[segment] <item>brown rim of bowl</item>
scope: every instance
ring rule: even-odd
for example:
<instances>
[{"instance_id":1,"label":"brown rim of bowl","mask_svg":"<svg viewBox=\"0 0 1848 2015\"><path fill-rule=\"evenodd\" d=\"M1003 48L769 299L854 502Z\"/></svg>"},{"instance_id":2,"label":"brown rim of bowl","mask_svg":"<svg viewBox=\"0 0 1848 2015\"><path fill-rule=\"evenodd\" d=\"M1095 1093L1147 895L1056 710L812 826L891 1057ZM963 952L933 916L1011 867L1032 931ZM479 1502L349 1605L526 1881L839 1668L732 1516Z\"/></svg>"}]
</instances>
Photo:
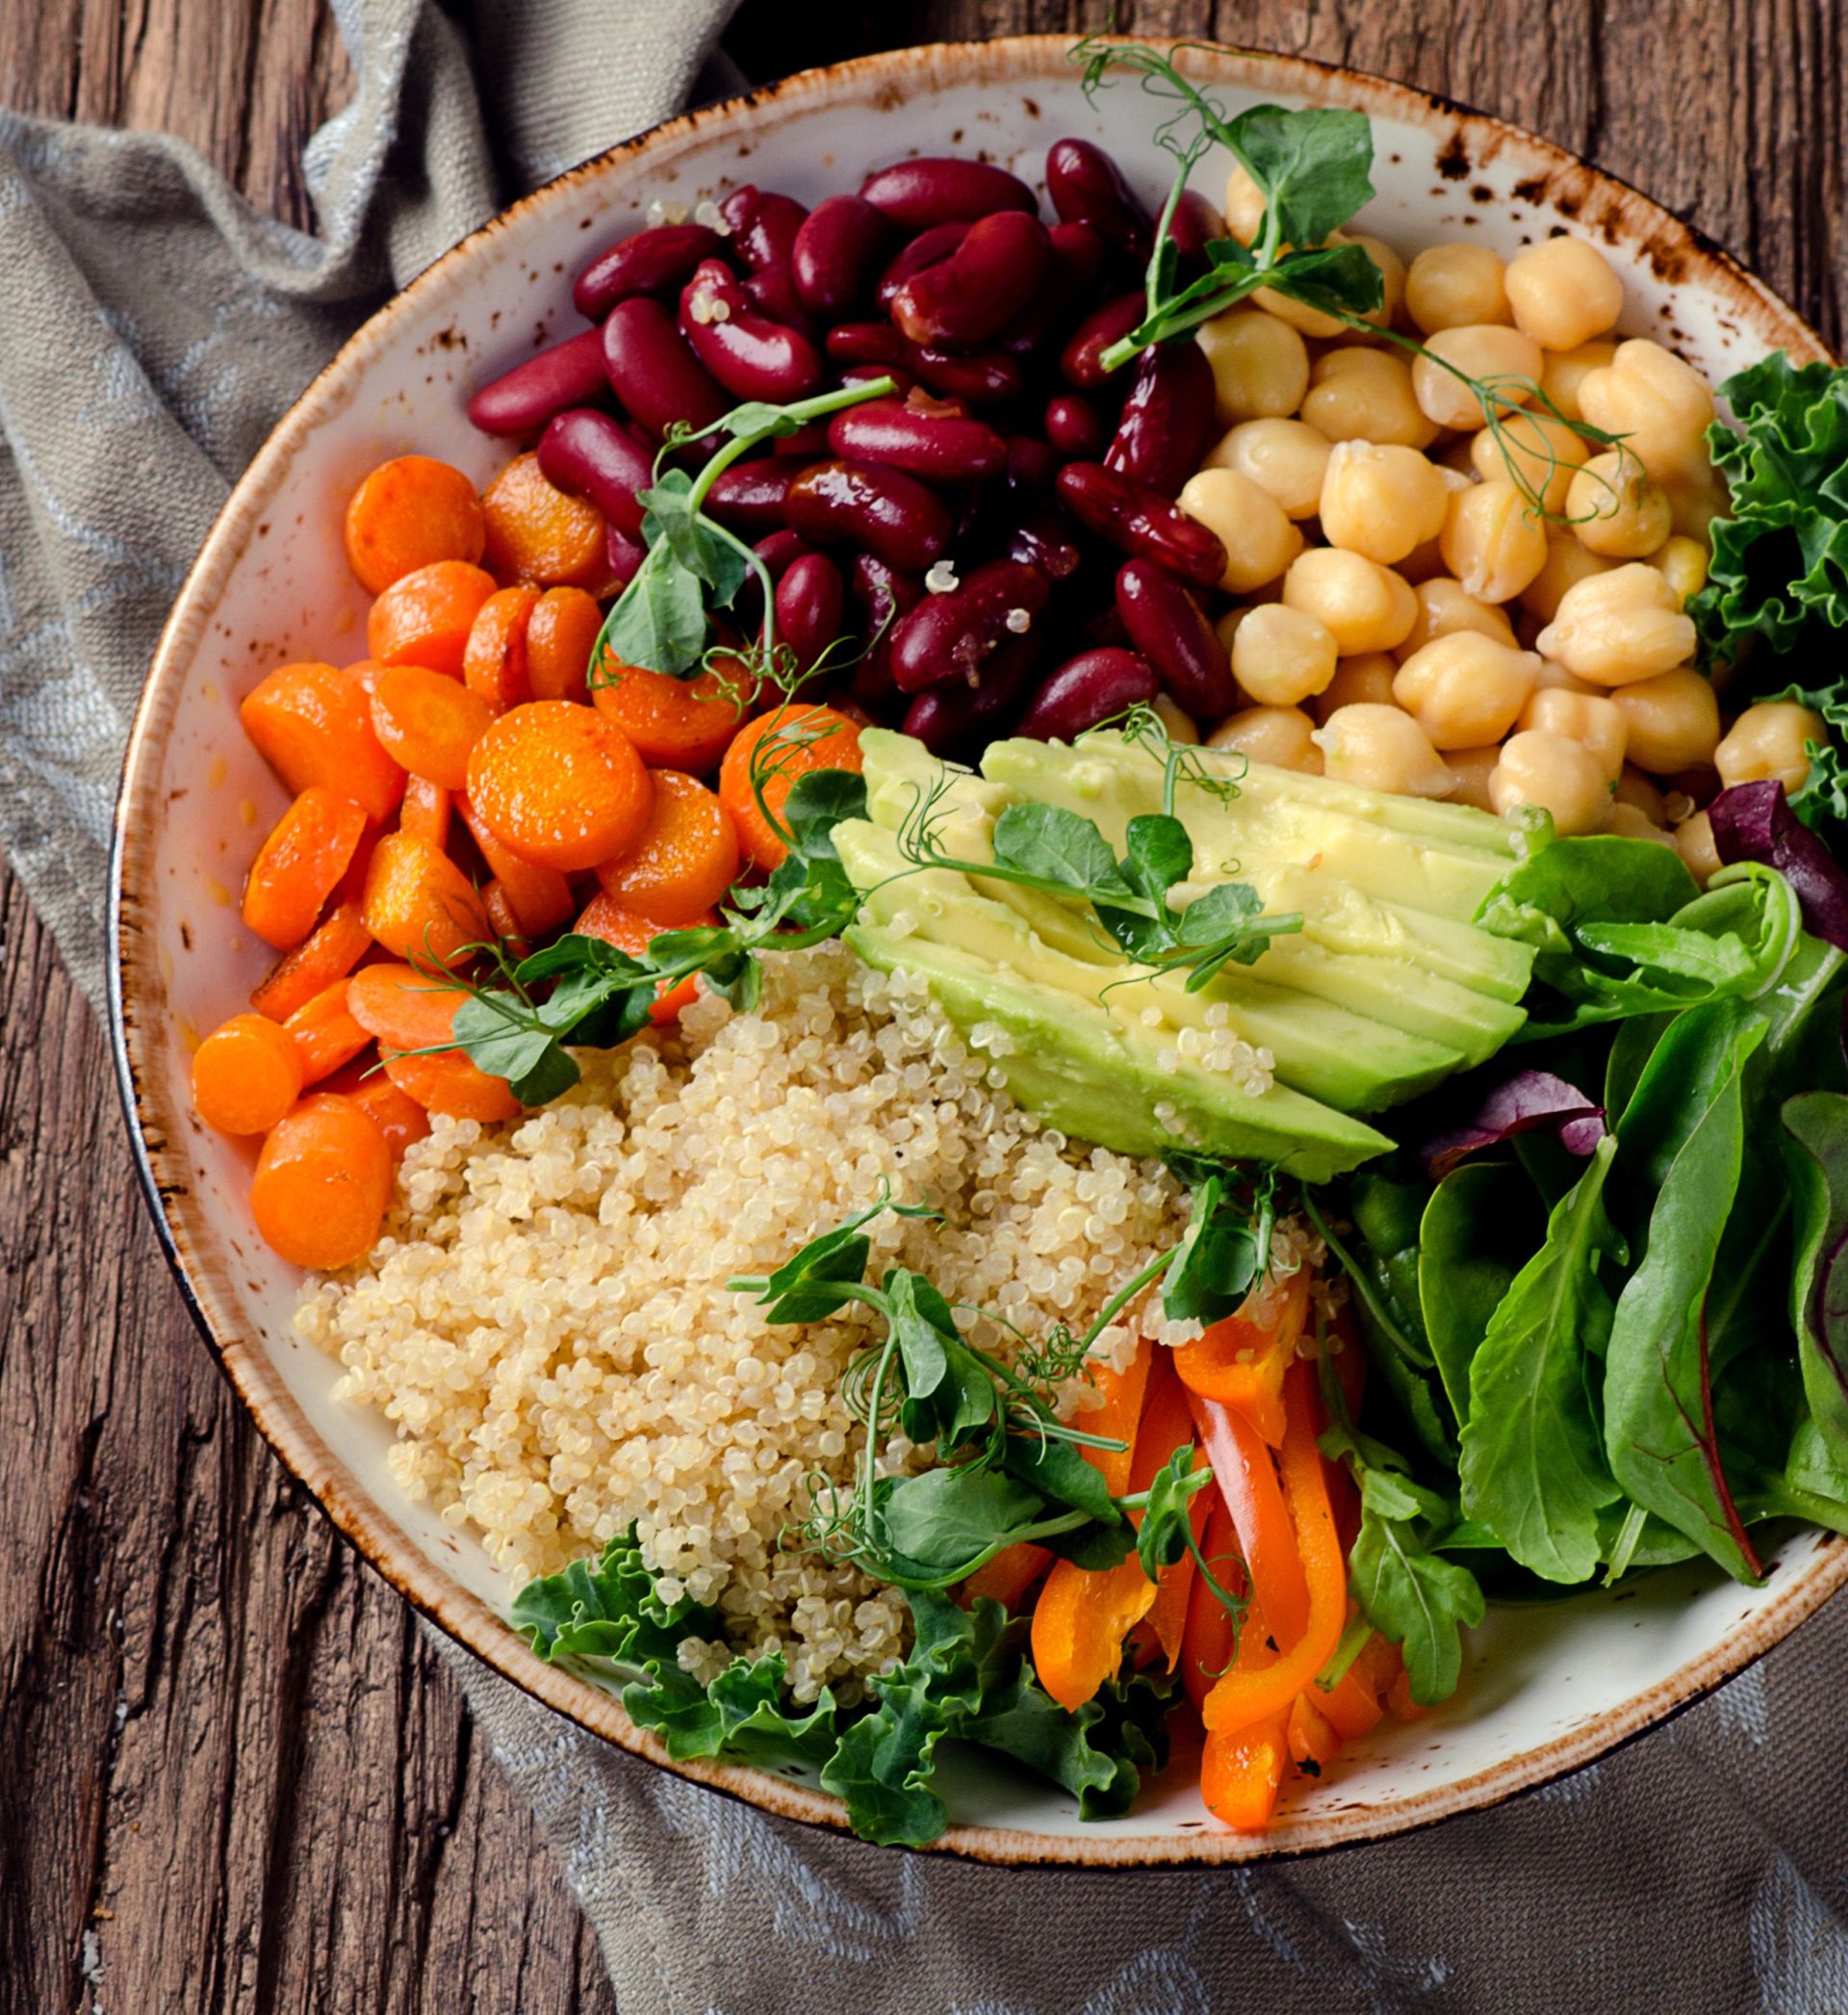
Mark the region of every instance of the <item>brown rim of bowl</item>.
<instances>
[{"instance_id":1,"label":"brown rim of bowl","mask_svg":"<svg viewBox=\"0 0 1848 2015\"><path fill-rule=\"evenodd\" d=\"M965 74L1001 88L1041 77L1067 58L1071 38L1034 36L888 51L806 73L670 119L576 168L512 205L441 256L358 329L283 417L234 489L192 566L164 629L126 748L110 872L116 912L109 977L112 1046L140 1175L164 1251L204 1340L275 1454L350 1545L424 1616L522 1691L596 1735L671 1771L785 1819L844 1832L843 1807L820 1792L746 1766L670 1759L658 1738L634 1726L609 1693L534 1656L503 1621L408 1541L321 1439L264 1356L243 1338L229 1283L193 1211L181 1125L148 1063L165 1025L137 1012L164 991L136 897L152 865L151 778L185 672L259 508L327 405L406 308L453 281L473 251L510 220L601 180L645 152L743 116L827 98L844 84L868 84L903 94L920 74ZM952 1826L931 1849L1000 1866L1201 1866L1288 1857L1389 1838L1453 1815L1482 1808L1589 1764L1703 1695L1771 1649L1848 1579L1848 1542L1831 1537L1745 1627L1610 1715L1465 1779L1388 1805L1280 1816L1270 1832L1254 1838L1211 1828L1181 1834L1056 1836L978 1824ZM1512 145L1536 162L1535 199L1563 193L1590 224L1619 225L1666 279L1698 275L1765 337L1800 356L1828 357L1826 347L1793 311L1729 254L1637 191L1522 128L1413 87L1309 59L1228 47L1212 53L1223 82L1251 82L1429 126L1448 120L1467 159L1489 159Z\"/></svg>"}]
</instances>

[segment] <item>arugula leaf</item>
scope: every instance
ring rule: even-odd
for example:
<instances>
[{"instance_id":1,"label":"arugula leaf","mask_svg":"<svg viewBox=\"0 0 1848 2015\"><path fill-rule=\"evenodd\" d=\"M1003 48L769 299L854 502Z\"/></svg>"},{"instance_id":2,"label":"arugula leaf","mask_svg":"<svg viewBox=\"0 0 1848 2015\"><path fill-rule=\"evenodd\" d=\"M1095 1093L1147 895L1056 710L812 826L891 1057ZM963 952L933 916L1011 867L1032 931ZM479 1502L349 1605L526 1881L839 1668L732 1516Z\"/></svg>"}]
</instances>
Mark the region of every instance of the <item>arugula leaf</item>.
<instances>
[{"instance_id":1,"label":"arugula leaf","mask_svg":"<svg viewBox=\"0 0 1848 2015\"><path fill-rule=\"evenodd\" d=\"M1632 1191L1653 1200L1643 1255L1619 1297L1609 1339L1604 1390L1605 1445L1612 1472L1631 1499L1684 1533L1738 1579L1757 1581L1762 1571L1730 1494L1713 1425L1707 1309L1718 1246L1737 1190L1743 1147L1745 1066L1765 1036L1765 1023L1739 1002L1722 999L1680 1016L1653 1055L1618 1125L1620 1151Z\"/></svg>"},{"instance_id":2,"label":"arugula leaf","mask_svg":"<svg viewBox=\"0 0 1848 2015\"><path fill-rule=\"evenodd\" d=\"M1610 1473L1587 1388L1588 1363L1605 1356L1615 1304L1599 1274L1600 1261L1622 1263L1625 1247L1604 1207L1604 1192L1618 1147L1608 1135L1600 1143L1584 1175L1552 1213L1543 1246L1515 1278L1491 1318L1470 1365L1468 1412L1459 1442L1463 1511L1493 1529L1515 1561L1553 1583L1577 1583L1589 1579L1601 1559L1597 1512L1622 1494Z\"/></svg>"}]
</instances>

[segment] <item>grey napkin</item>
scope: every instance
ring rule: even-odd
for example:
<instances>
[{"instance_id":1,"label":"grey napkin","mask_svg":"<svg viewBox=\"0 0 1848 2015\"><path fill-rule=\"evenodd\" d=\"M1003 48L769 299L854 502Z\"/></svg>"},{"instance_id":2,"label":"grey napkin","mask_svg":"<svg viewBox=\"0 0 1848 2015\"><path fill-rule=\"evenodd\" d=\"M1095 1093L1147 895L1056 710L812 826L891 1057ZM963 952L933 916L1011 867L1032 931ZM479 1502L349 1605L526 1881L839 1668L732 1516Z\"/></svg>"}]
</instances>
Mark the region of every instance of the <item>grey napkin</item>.
<instances>
[{"instance_id":1,"label":"grey napkin","mask_svg":"<svg viewBox=\"0 0 1848 2015\"><path fill-rule=\"evenodd\" d=\"M1837 1674L1848 1668L1848 1606L1837 1604L1779 1653L1665 1730L1555 1787L1404 1841L1291 1865L1212 1873L1000 1872L871 1848L776 1821L640 1765L540 1708L445 1640L443 1645L502 1763L532 1801L603 1944L623 2015L1207 2015L1208 2010L1674 2010L1810 2015L1848 2010L1848 1744L1840 1740ZM353 104L314 136L305 160L323 232L315 240L260 218L175 142L0 118L0 841L93 1001L101 996L106 836L121 744L161 620L228 486L291 398L378 298L516 193L673 110L693 87L732 0L475 1L464 30L425 0L334 0L361 84Z\"/></svg>"}]
</instances>

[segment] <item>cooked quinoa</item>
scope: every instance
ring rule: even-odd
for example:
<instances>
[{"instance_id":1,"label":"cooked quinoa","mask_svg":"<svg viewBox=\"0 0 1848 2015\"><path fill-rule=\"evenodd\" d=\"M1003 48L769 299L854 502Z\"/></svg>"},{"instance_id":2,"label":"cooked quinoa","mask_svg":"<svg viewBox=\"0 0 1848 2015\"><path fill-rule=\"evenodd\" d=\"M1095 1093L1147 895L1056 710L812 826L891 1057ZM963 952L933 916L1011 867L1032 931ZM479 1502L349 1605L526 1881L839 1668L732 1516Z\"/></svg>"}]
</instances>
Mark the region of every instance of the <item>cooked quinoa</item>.
<instances>
[{"instance_id":1,"label":"cooked quinoa","mask_svg":"<svg viewBox=\"0 0 1848 2015\"><path fill-rule=\"evenodd\" d=\"M633 1524L664 1591L717 1605L731 1650L783 1650L798 1699L874 1671L904 1648L907 1614L898 1592L780 1542L808 1511L809 1475L848 1485L860 1432L840 1399L841 1374L871 1334L869 1312L856 1307L821 1324L776 1328L726 1280L768 1272L809 1238L890 1189L943 1212L941 1224L886 1217L872 1226L873 1274L899 1262L929 1273L952 1301L993 1310L1034 1337L1057 1320L1082 1330L1119 1284L1178 1238L1186 1219L1182 1191L1159 1166L1069 1142L1012 1104L992 1065L964 1046L913 977L873 973L838 945L769 959L760 1008L743 1015L707 996L683 1014L678 1035L650 1034L610 1054L585 1055L582 1084L545 1110L504 1126L443 1120L406 1154L386 1232L364 1264L306 1289L296 1326L347 1368L338 1395L383 1410L398 1429L392 1465L403 1488L479 1535L516 1580L554 1571ZM1139 1332L1176 1342L1196 1329L1165 1323L1151 1295L1101 1340L1105 1359L1125 1357ZM980 1318L970 1333L997 1354L1014 1347L1005 1324ZM883 1460L905 1467L911 1448L894 1438Z\"/></svg>"}]
</instances>

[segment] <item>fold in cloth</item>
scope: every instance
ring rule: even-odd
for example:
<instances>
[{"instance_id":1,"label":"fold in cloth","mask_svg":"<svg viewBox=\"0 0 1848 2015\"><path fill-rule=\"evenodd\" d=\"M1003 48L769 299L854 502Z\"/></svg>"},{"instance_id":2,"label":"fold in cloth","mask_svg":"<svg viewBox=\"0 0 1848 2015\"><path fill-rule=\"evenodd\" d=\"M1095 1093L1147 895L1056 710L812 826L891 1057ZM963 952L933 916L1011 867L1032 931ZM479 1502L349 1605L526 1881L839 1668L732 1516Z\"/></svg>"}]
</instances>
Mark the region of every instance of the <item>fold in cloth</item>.
<instances>
[{"instance_id":1,"label":"fold in cloth","mask_svg":"<svg viewBox=\"0 0 1848 2015\"><path fill-rule=\"evenodd\" d=\"M439 1639L500 1760L531 1800L603 1943L623 2015L1206 2015L1206 2011L1671 2009L1805 2015L1848 2008L1847 1745L1835 1738L1836 1674L1848 1661L1848 1607L1836 1604L1781 1651L1667 1729L1553 1788L1402 1841L1295 1864L1210 1873L1005 1872L873 1848L780 1821L648 1768L580 1733ZM290 400L378 299L515 194L673 111L696 84L731 1L478 0L461 22L420 0L335 0L360 84L351 104L313 137L305 162L322 230L314 238L262 219L175 142L0 118L0 841L92 1001L102 994L106 838L122 742L162 620L229 486Z\"/></svg>"}]
</instances>

